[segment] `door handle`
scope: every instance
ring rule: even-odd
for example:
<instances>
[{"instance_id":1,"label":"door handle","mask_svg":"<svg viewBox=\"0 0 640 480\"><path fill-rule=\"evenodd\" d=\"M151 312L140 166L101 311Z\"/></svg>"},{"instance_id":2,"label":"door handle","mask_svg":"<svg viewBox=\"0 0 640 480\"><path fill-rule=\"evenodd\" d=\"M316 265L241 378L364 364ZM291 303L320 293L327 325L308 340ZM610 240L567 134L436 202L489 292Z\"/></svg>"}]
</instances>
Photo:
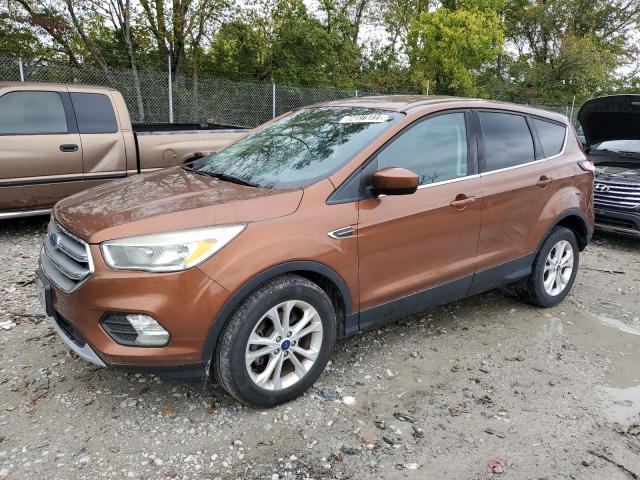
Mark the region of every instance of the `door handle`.
<instances>
[{"instance_id":1,"label":"door handle","mask_svg":"<svg viewBox=\"0 0 640 480\"><path fill-rule=\"evenodd\" d=\"M553 179L544 175L542 175L536 183L536 187L537 186L541 188L544 188L550 184L552 183Z\"/></svg>"},{"instance_id":2,"label":"door handle","mask_svg":"<svg viewBox=\"0 0 640 480\"><path fill-rule=\"evenodd\" d=\"M74 144L63 144L59 147L61 152L74 152L78 151L78 145Z\"/></svg>"},{"instance_id":3,"label":"door handle","mask_svg":"<svg viewBox=\"0 0 640 480\"><path fill-rule=\"evenodd\" d=\"M450 204L450 206L458 210L464 210L468 206L474 203L476 199L474 196L467 197L467 196L463 194L459 194Z\"/></svg>"}]
</instances>

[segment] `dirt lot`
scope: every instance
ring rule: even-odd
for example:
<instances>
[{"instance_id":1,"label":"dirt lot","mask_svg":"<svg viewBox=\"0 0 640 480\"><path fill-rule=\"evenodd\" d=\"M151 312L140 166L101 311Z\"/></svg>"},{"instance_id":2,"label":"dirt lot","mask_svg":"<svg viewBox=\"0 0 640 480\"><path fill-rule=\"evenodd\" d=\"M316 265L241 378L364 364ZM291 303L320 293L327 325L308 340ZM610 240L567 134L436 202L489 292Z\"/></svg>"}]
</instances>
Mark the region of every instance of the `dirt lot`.
<instances>
[{"instance_id":1,"label":"dirt lot","mask_svg":"<svg viewBox=\"0 0 640 480\"><path fill-rule=\"evenodd\" d=\"M339 341L332 363L311 392L282 407L266 411L244 408L212 384L190 384L97 368L70 355L44 319L34 290L33 275L46 218L0 223L0 429L0 479L158 478L475 478L558 478L629 479L640 475L640 242L599 235L582 256L582 263L572 295L559 307L547 310L535 309L497 290L408 318L382 329Z\"/></svg>"}]
</instances>

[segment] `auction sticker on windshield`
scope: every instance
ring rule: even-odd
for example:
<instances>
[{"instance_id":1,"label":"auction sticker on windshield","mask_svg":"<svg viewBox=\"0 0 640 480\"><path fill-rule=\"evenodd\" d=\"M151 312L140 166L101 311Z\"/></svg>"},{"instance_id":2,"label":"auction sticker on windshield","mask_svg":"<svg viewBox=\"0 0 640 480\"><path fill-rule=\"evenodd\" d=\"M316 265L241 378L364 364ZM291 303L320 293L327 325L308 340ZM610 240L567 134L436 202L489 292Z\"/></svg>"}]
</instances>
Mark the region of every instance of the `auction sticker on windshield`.
<instances>
[{"instance_id":1,"label":"auction sticker on windshield","mask_svg":"<svg viewBox=\"0 0 640 480\"><path fill-rule=\"evenodd\" d=\"M390 116L385 114L368 114L364 115L350 115L342 117L339 123L343 124L346 123L381 123L390 120Z\"/></svg>"}]
</instances>

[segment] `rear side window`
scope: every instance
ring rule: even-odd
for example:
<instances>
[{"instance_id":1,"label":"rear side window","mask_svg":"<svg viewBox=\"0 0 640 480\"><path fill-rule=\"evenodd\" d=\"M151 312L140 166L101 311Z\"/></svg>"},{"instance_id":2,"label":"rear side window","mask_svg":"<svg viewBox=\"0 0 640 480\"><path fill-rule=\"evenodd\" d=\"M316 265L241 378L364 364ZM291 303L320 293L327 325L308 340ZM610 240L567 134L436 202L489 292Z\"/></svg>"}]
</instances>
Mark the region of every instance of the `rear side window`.
<instances>
[{"instance_id":1,"label":"rear side window","mask_svg":"<svg viewBox=\"0 0 640 480\"><path fill-rule=\"evenodd\" d=\"M109 97L103 94L85 93L70 93L78 124L78 129L81 134L91 134L114 133L118 132L115 114Z\"/></svg>"},{"instance_id":2,"label":"rear side window","mask_svg":"<svg viewBox=\"0 0 640 480\"><path fill-rule=\"evenodd\" d=\"M563 149L566 133L566 127L559 124L538 119L531 119L537 132L545 157L549 157L559 154Z\"/></svg>"},{"instance_id":3,"label":"rear side window","mask_svg":"<svg viewBox=\"0 0 640 480\"><path fill-rule=\"evenodd\" d=\"M515 114L491 112L479 112L479 116L484 140L486 171L492 171L524 164L535 160L534 144L528 125L524 116Z\"/></svg>"},{"instance_id":4,"label":"rear side window","mask_svg":"<svg viewBox=\"0 0 640 480\"><path fill-rule=\"evenodd\" d=\"M24 91L20 92L10 92L0 97L0 134L8 135L15 134L51 134L68 132L66 117L61 96L58 92L35 91Z\"/></svg>"},{"instance_id":5,"label":"rear side window","mask_svg":"<svg viewBox=\"0 0 640 480\"><path fill-rule=\"evenodd\" d=\"M421 185L444 181L467 176L467 140L465 118L464 113L450 113L432 117L420 122L406 130L377 156L378 168L395 167L405 168L417 174Z\"/></svg>"}]
</instances>

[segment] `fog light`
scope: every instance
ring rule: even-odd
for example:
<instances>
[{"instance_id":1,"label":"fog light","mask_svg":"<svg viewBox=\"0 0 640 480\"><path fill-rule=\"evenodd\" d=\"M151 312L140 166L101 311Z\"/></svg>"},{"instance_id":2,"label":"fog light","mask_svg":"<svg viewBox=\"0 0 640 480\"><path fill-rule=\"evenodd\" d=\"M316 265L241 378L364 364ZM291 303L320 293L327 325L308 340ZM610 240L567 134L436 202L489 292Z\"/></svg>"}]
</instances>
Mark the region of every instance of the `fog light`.
<instances>
[{"instance_id":1,"label":"fog light","mask_svg":"<svg viewBox=\"0 0 640 480\"><path fill-rule=\"evenodd\" d=\"M102 325L105 330L117 343L129 346L158 347L166 345L169 341L170 335L158 322L148 315L133 313L121 314L123 313L110 313L102 320Z\"/></svg>"}]
</instances>

